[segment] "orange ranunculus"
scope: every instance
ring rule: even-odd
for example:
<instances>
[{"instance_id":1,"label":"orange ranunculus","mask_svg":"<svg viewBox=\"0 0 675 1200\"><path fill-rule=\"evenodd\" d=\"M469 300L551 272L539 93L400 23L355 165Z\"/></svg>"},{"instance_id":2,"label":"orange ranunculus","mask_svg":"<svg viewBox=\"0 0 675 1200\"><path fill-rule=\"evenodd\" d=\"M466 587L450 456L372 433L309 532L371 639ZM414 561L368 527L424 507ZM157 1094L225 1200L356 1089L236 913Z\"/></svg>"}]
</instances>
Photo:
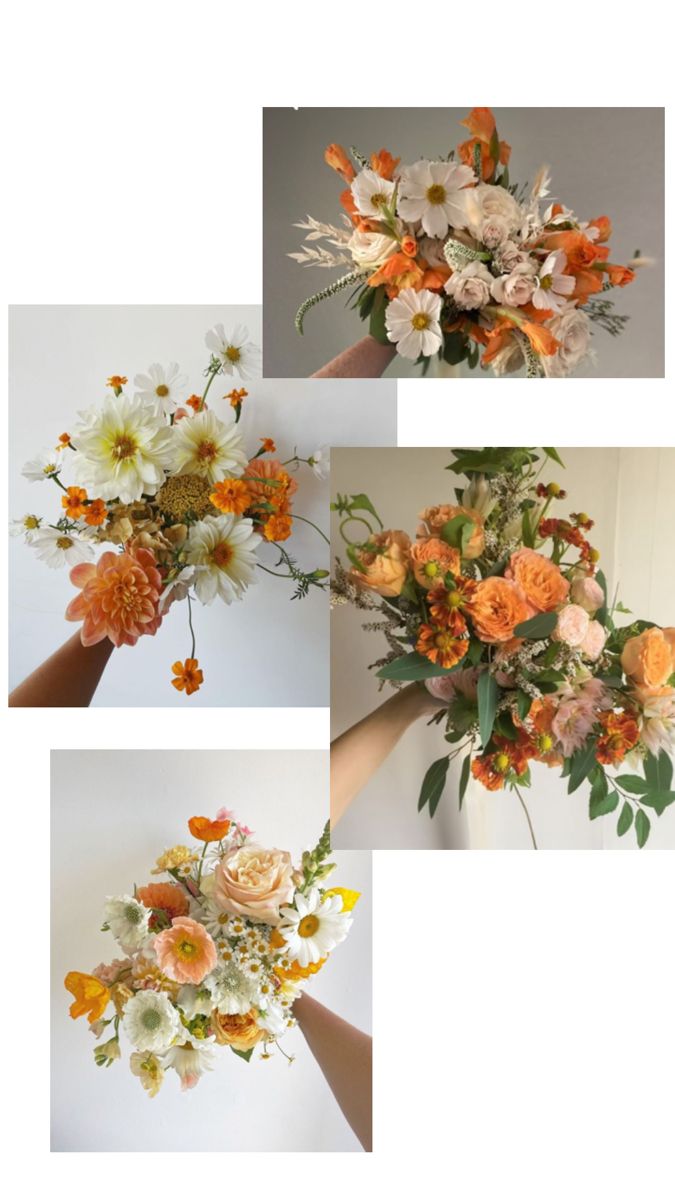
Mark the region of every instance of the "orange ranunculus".
<instances>
[{"instance_id":1,"label":"orange ranunculus","mask_svg":"<svg viewBox=\"0 0 675 1200\"><path fill-rule=\"evenodd\" d=\"M356 172L347 153L343 147L337 144L330 144L326 149L324 153L324 159L327 164L339 174L346 183L351 183L355 177Z\"/></svg>"},{"instance_id":2,"label":"orange ranunculus","mask_svg":"<svg viewBox=\"0 0 675 1200\"><path fill-rule=\"evenodd\" d=\"M554 355L559 348L560 344L550 331L544 327L531 322L524 322L522 326L522 331L527 337L534 351L538 354L549 356Z\"/></svg>"},{"instance_id":3,"label":"orange ranunculus","mask_svg":"<svg viewBox=\"0 0 675 1200\"><path fill-rule=\"evenodd\" d=\"M517 777L523 775L527 768L528 760L532 755L532 745L527 735L520 731L517 740L512 741L497 735L492 740L494 750L488 754L482 754L474 759L471 766L473 776L488 790L493 791L500 790L504 785L507 776L512 773Z\"/></svg>"},{"instance_id":4,"label":"orange ranunculus","mask_svg":"<svg viewBox=\"0 0 675 1200\"><path fill-rule=\"evenodd\" d=\"M356 555L361 568L352 567L351 578L356 582L365 586L383 596L395 596L400 594L405 583L410 562L410 539L405 532L397 530L389 530L373 535L368 544L368 549L357 550Z\"/></svg>"},{"instance_id":5,"label":"orange ranunculus","mask_svg":"<svg viewBox=\"0 0 675 1200\"><path fill-rule=\"evenodd\" d=\"M188 697L199 689L204 680L203 672L199 667L199 661L195 658L187 658L184 663L178 661L173 664L172 671L176 677L170 681L177 691L185 691Z\"/></svg>"},{"instance_id":6,"label":"orange ranunculus","mask_svg":"<svg viewBox=\"0 0 675 1200\"><path fill-rule=\"evenodd\" d=\"M208 842L219 841L226 836L230 828L231 823L228 819L211 821L210 819L202 816L196 816L189 819L188 824L190 831L195 838L201 841Z\"/></svg>"},{"instance_id":7,"label":"orange ranunculus","mask_svg":"<svg viewBox=\"0 0 675 1200\"><path fill-rule=\"evenodd\" d=\"M416 648L417 652L427 658L433 663L447 669L453 667L466 655L469 645L468 638L456 638L451 629L441 626L434 626L422 624L419 629L419 634Z\"/></svg>"},{"instance_id":8,"label":"orange ranunculus","mask_svg":"<svg viewBox=\"0 0 675 1200\"><path fill-rule=\"evenodd\" d=\"M70 1016L74 1019L86 1014L90 1024L99 1019L103 1014L110 1000L111 994L109 989L94 976L74 971L70 971L66 976L64 982L65 987L75 998L69 1009Z\"/></svg>"},{"instance_id":9,"label":"orange ranunculus","mask_svg":"<svg viewBox=\"0 0 675 1200\"><path fill-rule=\"evenodd\" d=\"M394 158L386 149L382 148L378 153L371 154L370 159L370 163L371 169L377 173L382 178L391 181L394 175L394 171L400 162L400 158Z\"/></svg>"},{"instance_id":10,"label":"orange ranunculus","mask_svg":"<svg viewBox=\"0 0 675 1200\"><path fill-rule=\"evenodd\" d=\"M473 168L475 159L475 149L479 144L481 151L481 176L484 181L492 178L498 164L507 165L510 158L511 147L505 142L499 141L494 116L490 108L475 107L460 124L467 128L472 135L470 139L460 144L457 149L460 158L463 163Z\"/></svg>"},{"instance_id":11,"label":"orange ranunculus","mask_svg":"<svg viewBox=\"0 0 675 1200\"><path fill-rule=\"evenodd\" d=\"M209 496L211 503L222 512L242 515L250 505L252 497L247 485L239 479L229 479L215 483L213 492Z\"/></svg>"},{"instance_id":12,"label":"orange ranunculus","mask_svg":"<svg viewBox=\"0 0 675 1200\"><path fill-rule=\"evenodd\" d=\"M187 915L189 911L189 903L186 893L179 884L168 883L153 883L136 889L136 897L147 909L160 910L171 920L176 917ZM154 929L158 925L154 912L149 921L150 928Z\"/></svg>"},{"instance_id":13,"label":"orange ranunculus","mask_svg":"<svg viewBox=\"0 0 675 1200\"><path fill-rule=\"evenodd\" d=\"M162 586L162 580L153 552L144 548L133 548L118 554L107 550L96 563L80 563L70 571L70 581L82 590L68 605L65 616L70 621L83 621L81 639L83 646L93 645L108 637L115 646L135 645L139 637L145 634L155 634L162 620L158 607Z\"/></svg>"},{"instance_id":14,"label":"orange ranunculus","mask_svg":"<svg viewBox=\"0 0 675 1200\"><path fill-rule=\"evenodd\" d=\"M513 580L519 585L531 607L537 612L552 612L567 600L570 584L562 575L558 566L545 556L527 548L522 548L512 554L504 577Z\"/></svg>"},{"instance_id":15,"label":"orange ranunculus","mask_svg":"<svg viewBox=\"0 0 675 1200\"><path fill-rule=\"evenodd\" d=\"M405 253L395 253L380 266L367 280L368 286L373 287L384 285L399 290L409 287L417 290L422 286L423 272L420 266Z\"/></svg>"},{"instance_id":16,"label":"orange ranunculus","mask_svg":"<svg viewBox=\"0 0 675 1200\"><path fill-rule=\"evenodd\" d=\"M235 1049L244 1052L252 1048L263 1036L263 1032L256 1024L254 1011L244 1014L226 1014L216 1010L212 1014L210 1019L217 1044L230 1045Z\"/></svg>"},{"instance_id":17,"label":"orange ranunculus","mask_svg":"<svg viewBox=\"0 0 675 1200\"><path fill-rule=\"evenodd\" d=\"M597 742L596 751L596 760L605 765L615 765L621 762L629 751L637 744L639 737L639 729L637 721L633 713L623 711L619 712L609 711L599 713L599 720L603 731Z\"/></svg>"},{"instance_id":18,"label":"orange ranunculus","mask_svg":"<svg viewBox=\"0 0 675 1200\"><path fill-rule=\"evenodd\" d=\"M675 629L670 628L664 629L654 626L631 638L626 642L621 657L621 664L625 673L637 686L658 687L664 685L675 671Z\"/></svg>"},{"instance_id":19,"label":"orange ranunculus","mask_svg":"<svg viewBox=\"0 0 675 1200\"><path fill-rule=\"evenodd\" d=\"M416 581L425 589L431 588L441 580L447 572L458 573L460 569L460 556L458 551L437 537L418 540L411 548L410 557L413 571Z\"/></svg>"},{"instance_id":20,"label":"orange ranunculus","mask_svg":"<svg viewBox=\"0 0 675 1200\"><path fill-rule=\"evenodd\" d=\"M428 535L435 537L440 536L443 527L454 518L461 515L468 516L475 524L466 547L462 552L462 557L466 559L474 559L480 557L484 549L484 525L482 515L476 510L465 506L453 505L439 505L425 509L419 515L419 520L424 523L418 528L417 534L418 538L423 538Z\"/></svg>"},{"instance_id":21,"label":"orange ranunculus","mask_svg":"<svg viewBox=\"0 0 675 1200\"><path fill-rule=\"evenodd\" d=\"M525 596L519 586L513 581L497 576L491 576L478 583L471 601L467 608L477 634L485 642L492 644L507 642L513 637L515 627L529 618L530 612Z\"/></svg>"},{"instance_id":22,"label":"orange ranunculus","mask_svg":"<svg viewBox=\"0 0 675 1200\"><path fill-rule=\"evenodd\" d=\"M272 542L279 542L287 540L292 535L292 520L291 516L284 514L271 514L262 527L262 532L265 539Z\"/></svg>"},{"instance_id":23,"label":"orange ranunculus","mask_svg":"<svg viewBox=\"0 0 675 1200\"><path fill-rule=\"evenodd\" d=\"M608 281L614 286L623 287L632 282L635 278L635 271L629 267L611 264L607 264L606 270Z\"/></svg>"}]
</instances>

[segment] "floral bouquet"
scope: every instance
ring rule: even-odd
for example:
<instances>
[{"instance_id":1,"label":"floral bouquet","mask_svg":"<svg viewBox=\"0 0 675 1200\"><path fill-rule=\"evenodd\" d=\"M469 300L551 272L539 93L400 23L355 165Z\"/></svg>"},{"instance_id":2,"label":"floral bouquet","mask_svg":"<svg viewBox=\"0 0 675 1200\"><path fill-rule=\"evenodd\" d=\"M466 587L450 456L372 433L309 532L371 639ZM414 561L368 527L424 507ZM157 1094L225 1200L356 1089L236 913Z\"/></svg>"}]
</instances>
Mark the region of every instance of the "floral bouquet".
<instances>
[{"instance_id":1,"label":"floral bouquet","mask_svg":"<svg viewBox=\"0 0 675 1200\"><path fill-rule=\"evenodd\" d=\"M647 262L637 253L628 267L610 262L611 223L606 215L584 222L560 202L541 204L549 194L548 168L541 168L531 188L511 183L509 173L510 146L499 138L491 109L476 107L462 123L471 135L446 157L420 160L405 167L384 148L366 159L352 147L351 158L340 145L329 145L324 158L347 185L340 198L344 212L341 227L322 223L310 217L296 226L306 232L303 250L289 255L303 265L348 269L346 274L302 303L295 322L301 334L305 315L316 303L346 288L355 288L353 304L378 342L394 344L399 355L422 364L425 373L433 355L446 363L491 366L497 376L525 367L529 376L566 376L589 355L592 322L615 334L621 333L628 318L615 314L606 291L632 282L635 267Z\"/></svg>"},{"instance_id":2,"label":"floral bouquet","mask_svg":"<svg viewBox=\"0 0 675 1200\"><path fill-rule=\"evenodd\" d=\"M125 957L96 967L90 975L71 970L63 983L74 999L69 1011L72 1018L86 1015L95 1038L111 1034L93 1050L97 1065L108 1066L121 1057L120 1032L131 1042L130 1068L151 1096L157 1095L167 1068L178 1072L183 1090L194 1086L214 1061L216 1046L224 1046L248 1061L259 1044L262 1059L294 1023L292 1008L295 1000L349 931L359 892L323 886L335 865L326 861L331 849L328 825L314 850L303 853L300 866L295 868L287 851L263 848L250 841L251 832L223 808L214 819L193 816L188 823L191 834L202 845L200 850L179 845L161 854L151 874L169 876L171 880L134 887L133 895L107 897L102 930L111 932Z\"/></svg>"},{"instance_id":3,"label":"floral bouquet","mask_svg":"<svg viewBox=\"0 0 675 1200\"><path fill-rule=\"evenodd\" d=\"M531 785L530 762L537 761L559 770L572 793L586 781L590 782L589 819L618 811L617 833L622 836L633 826L639 847L648 840L651 812L659 817L674 800L671 754L675 737L675 628L662 629L645 619L618 628L614 616L630 612L609 591L596 552L587 539L594 522L583 511L564 518L549 515L552 505L566 499L560 485L541 478L553 462L563 465L556 449L490 448L458 451L448 469L469 479L468 487L455 489L455 503L440 503L422 511L414 540L401 530L385 530L367 495L339 496L334 504L351 566L346 570L338 560L332 588L334 601L381 614L363 628L384 633L390 651L373 665L380 679L396 686L421 680L440 704L432 720L443 726L449 749L426 772L417 806L434 815L443 792L450 763L464 753L459 780L460 809L471 774L489 791L512 789L524 807L534 846L536 840L521 790ZM352 540L349 530L365 530L364 540Z\"/></svg>"},{"instance_id":4,"label":"floral bouquet","mask_svg":"<svg viewBox=\"0 0 675 1200\"><path fill-rule=\"evenodd\" d=\"M257 450L246 449L238 425L247 389L235 388L226 394L230 417L219 417L205 400L215 379L236 373L244 379L259 368L260 354L241 325L229 336L220 324L205 335L211 353L202 394L187 396L187 380L175 362L165 368L156 363L134 378L135 395L126 393L127 377L115 374L107 380L108 389L100 405L81 413L72 434L61 434L57 447L25 465L22 473L31 481L51 480L61 491L61 514L50 522L31 512L12 524L47 567L71 566L70 580L79 591L66 609L66 620L82 622L81 639L85 647L109 638L114 646L135 645L139 637L156 633L171 603L186 599L191 640L190 656L173 665L172 686L189 696L199 689L204 679L196 654L191 606L193 598L208 606L217 598L229 604L242 598L260 570L295 582L294 598L306 596L310 587L324 588L328 571L300 569L283 544L291 537L294 519L307 522L327 541L322 531L291 509L298 484L289 472L306 463L322 479L328 474L328 453L326 447L303 459L296 454L279 462L273 438L262 437ZM275 546L279 559L268 567L256 557L265 541ZM97 549L113 545L93 563Z\"/></svg>"}]
</instances>

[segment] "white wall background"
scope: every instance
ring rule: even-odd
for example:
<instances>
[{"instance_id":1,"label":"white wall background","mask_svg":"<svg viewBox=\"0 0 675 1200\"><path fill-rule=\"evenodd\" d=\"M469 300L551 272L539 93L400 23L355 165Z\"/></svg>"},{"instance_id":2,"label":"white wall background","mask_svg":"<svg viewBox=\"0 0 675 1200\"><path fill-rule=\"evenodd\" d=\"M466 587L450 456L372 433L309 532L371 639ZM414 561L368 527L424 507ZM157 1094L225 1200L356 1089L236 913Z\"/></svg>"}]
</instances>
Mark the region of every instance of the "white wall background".
<instances>
[{"instance_id":1,"label":"white wall background","mask_svg":"<svg viewBox=\"0 0 675 1200\"><path fill-rule=\"evenodd\" d=\"M544 478L558 480L569 494L551 513L562 517L573 511L585 511L597 521L590 540L598 547L611 594L618 583L622 600L636 615L663 625L675 625L675 449L573 449L560 450L567 469L553 467ZM345 847L416 848L527 848L530 837L516 796L506 792L488 793L472 779L461 815L456 802L460 764L451 766L445 793L434 818L416 814L419 790L426 768L443 753L442 733L422 720L409 730L385 764L359 796L334 833L334 844ZM447 448L359 450L341 450L334 455L331 484L334 494L366 491L387 528L402 528L414 536L417 512L428 505L453 501L457 477L443 470L453 457ZM365 666L383 654L385 640L360 628L369 615L341 605L331 615L331 713L333 738L343 732L391 694L389 687L378 694L378 680ZM533 763L533 787L525 793L540 848L635 848L633 832L618 840L615 833L616 814L588 821L588 788L583 786L569 797L555 770ZM675 813L670 809L661 818L653 817L648 848L675 848ZM335 520L331 544L345 562ZM618 615L617 622L630 622L631 618Z\"/></svg>"},{"instance_id":2,"label":"white wall background","mask_svg":"<svg viewBox=\"0 0 675 1200\"><path fill-rule=\"evenodd\" d=\"M193 391L200 394L209 353L204 345L204 333L217 322L247 324L252 340L261 343L261 311L259 307L187 306L21 306L10 309L10 465L11 517L34 511L52 521L61 511L59 489L51 482L30 483L20 474L23 464L75 425L77 412L101 401L109 374L127 374L130 391L134 375L154 362L178 361ZM324 705L328 703L327 596L315 589L303 600L290 601L294 585L261 572L241 603L193 607L198 656L205 675L204 686L188 700L170 685L171 663L190 654L186 603L174 605L156 635L114 651L93 701L96 706L160 705L180 708L212 705ZM394 444L396 439L395 383L384 381L368 384L367 404L359 382L250 380L240 424L251 455L258 449L260 436L273 436L282 461L297 451L304 458L321 444ZM20 538L10 539L10 687L14 686L77 630L62 615L75 592L66 569L50 570ZM327 530L329 482L318 480L307 466L300 468L294 510ZM298 521L286 548L306 569L328 566L328 546L312 528ZM242 381L218 376L208 396L216 415L227 418L232 411L221 397ZM277 556L270 546L261 548L260 559L273 568Z\"/></svg>"},{"instance_id":3,"label":"white wall background","mask_svg":"<svg viewBox=\"0 0 675 1200\"><path fill-rule=\"evenodd\" d=\"M63 980L68 970L90 971L99 961L110 961L120 953L111 935L100 932L102 905L106 895L118 894L151 879L149 872L157 856L170 845L191 841L186 822L191 815L213 815L222 804L233 809L261 843L290 850L296 862L302 850L316 843L326 819L327 751L103 751L65 750L52 753L52 930L52 1149L61 1151L252 1150L349 1151L360 1150L298 1028L283 1039L285 1053L297 1055L292 1067L277 1051L271 1060L244 1062L225 1049L194 1090L182 1094L178 1077L168 1071L159 1095L151 1100L127 1067L130 1046L122 1034L123 1059L107 1069L97 1068L92 1055L95 1042L85 1019L71 1020ZM339 852L333 883L363 892L350 934L308 989L315 998L361 1029L369 1031L371 1016L371 866L369 853Z\"/></svg>"}]
</instances>

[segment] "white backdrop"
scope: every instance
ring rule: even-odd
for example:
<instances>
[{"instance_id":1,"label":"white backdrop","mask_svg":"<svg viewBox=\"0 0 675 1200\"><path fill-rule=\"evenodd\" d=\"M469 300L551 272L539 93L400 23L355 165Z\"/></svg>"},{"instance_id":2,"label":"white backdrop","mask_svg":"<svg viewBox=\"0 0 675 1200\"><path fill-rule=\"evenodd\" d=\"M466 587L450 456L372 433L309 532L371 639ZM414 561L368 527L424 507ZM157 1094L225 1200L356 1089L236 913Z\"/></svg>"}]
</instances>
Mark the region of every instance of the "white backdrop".
<instances>
[{"instance_id":1,"label":"white backdrop","mask_svg":"<svg viewBox=\"0 0 675 1200\"><path fill-rule=\"evenodd\" d=\"M347 1151L360 1150L298 1028L283 1039L285 1053L297 1055L291 1067L277 1051L271 1060L246 1063L225 1050L193 1091L181 1093L178 1077L168 1071L158 1097L149 1098L128 1068L129 1045L122 1034L123 1059L106 1069L96 1067L93 1057L94 1042L85 1018L71 1020L63 980L68 970L89 971L98 963L120 955L112 935L100 932L102 905L107 894L119 894L151 879L149 872L157 856L170 845L192 842L186 823L191 815L213 815L222 804L232 809L262 844L290 850L296 862L302 850L315 844L325 823L328 755L326 751L63 751L52 753L52 1149L61 1151L156 1150L257 1150ZM369 1032L371 1008L371 866L369 853L339 852L333 883L362 892L350 935L307 989L316 999L358 1027Z\"/></svg>"},{"instance_id":2,"label":"white backdrop","mask_svg":"<svg viewBox=\"0 0 675 1200\"><path fill-rule=\"evenodd\" d=\"M566 470L553 466L544 478L558 480L568 493L551 514L564 516L573 511L585 511L597 521L589 538L598 549L611 594L618 582L623 603L638 616L663 625L675 625L675 449L619 449L561 449ZM529 834L517 798L504 792L488 793L472 779L461 815L456 802L459 768L449 770L446 791L433 819L416 813L419 790L426 768L442 754L443 740L438 728L420 721L409 731L336 828L334 839L336 846L395 848L528 848ZM387 528L402 528L414 536L417 512L428 505L453 501L457 477L443 470L453 457L449 449L401 449L387 450L342 449L334 455L331 483L333 494L366 491ZM331 615L331 719L334 738L392 694L388 687L378 694L376 676L364 668L384 653L384 639L360 628L369 615L341 605ZM620 839L615 835L616 815L588 821L588 788L583 786L569 797L555 770L533 763L533 787L525 793L540 848L635 848L633 832ZM648 848L675 847L675 813L671 808L660 818L653 817ZM334 521L332 546L345 562ZM617 622L629 622L632 618L617 616Z\"/></svg>"},{"instance_id":3,"label":"white backdrop","mask_svg":"<svg viewBox=\"0 0 675 1200\"><path fill-rule=\"evenodd\" d=\"M101 401L108 374L127 374L130 391L134 375L156 362L178 361L192 391L200 393L209 356L203 334L218 321L230 329L239 321L247 325L252 339L260 345L261 319L259 307L187 306L25 306L10 310L10 443L11 517L34 511L51 521L60 510L60 494L52 482L29 483L19 472L44 447L54 447L59 434L74 427L77 412ZM324 705L328 703L327 596L315 589L303 600L289 601L295 585L260 573L241 604L193 605L198 657L206 678L203 687L188 700L170 686L171 663L190 654L186 603L174 604L157 634L113 653L93 701L96 706L158 705L182 708L203 705ZM395 444L396 435L395 382L368 383L366 405L363 384L346 381L247 381L218 376L208 396L215 413L229 419L229 402L220 398L234 386L248 387L240 424L248 447L253 455L262 436L273 436L282 461L297 451L305 458L321 444ZM77 630L62 615L75 592L67 569L51 570L18 537L10 540L10 686L14 686ZM305 466L299 470L294 509L327 531L329 485ZM310 526L297 522L287 549L307 569L328 566L328 546ZM272 547L261 547L260 560L273 567L277 557Z\"/></svg>"}]
</instances>

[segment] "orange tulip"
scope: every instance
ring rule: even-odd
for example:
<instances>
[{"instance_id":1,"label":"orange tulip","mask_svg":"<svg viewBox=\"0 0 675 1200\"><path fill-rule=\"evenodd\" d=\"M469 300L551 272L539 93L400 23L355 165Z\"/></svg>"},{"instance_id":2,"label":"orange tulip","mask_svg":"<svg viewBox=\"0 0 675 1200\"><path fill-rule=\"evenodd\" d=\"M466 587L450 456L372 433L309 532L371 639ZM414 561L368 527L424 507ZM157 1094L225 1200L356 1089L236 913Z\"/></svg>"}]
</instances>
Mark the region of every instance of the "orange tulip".
<instances>
[{"instance_id":1,"label":"orange tulip","mask_svg":"<svg viewBox=\"0 0 675 1200\"><path fill-rule=\"evenodd\" d=\"M337 144L330 144L326 149L324 153L324 161L341 176L345 182L351 183L356 174L355 170L347 153L343 147Z\"/></svg>"},{"instance_id":2,"label":"orange tulip","mask_svg":"<svg viewBox=\"0 0 675 1200\"><path fill-rule=\"evenodd\" d=\"M196 816L189 819L188 825L191 833L197 839L206 842L219 841L226 836L229 830L231 822L228 820L212 821L205 817Z\"/></svg>"},{"instance_id":3,"label":"orange tulip","mask_svg":"<svg viewBox=\"0 0 675 1200\"><path fill-rule=\"evenodd\" d=\"M94 976L74 971L70 971L65 977L64 984L66 988L74 997L74 1001L71 1005L69 1010L71 1018L75 1019L85 1014L90 1024L99 1019L103 1014L111 998L110 990Z\"/></svg>"}]
</instances>

